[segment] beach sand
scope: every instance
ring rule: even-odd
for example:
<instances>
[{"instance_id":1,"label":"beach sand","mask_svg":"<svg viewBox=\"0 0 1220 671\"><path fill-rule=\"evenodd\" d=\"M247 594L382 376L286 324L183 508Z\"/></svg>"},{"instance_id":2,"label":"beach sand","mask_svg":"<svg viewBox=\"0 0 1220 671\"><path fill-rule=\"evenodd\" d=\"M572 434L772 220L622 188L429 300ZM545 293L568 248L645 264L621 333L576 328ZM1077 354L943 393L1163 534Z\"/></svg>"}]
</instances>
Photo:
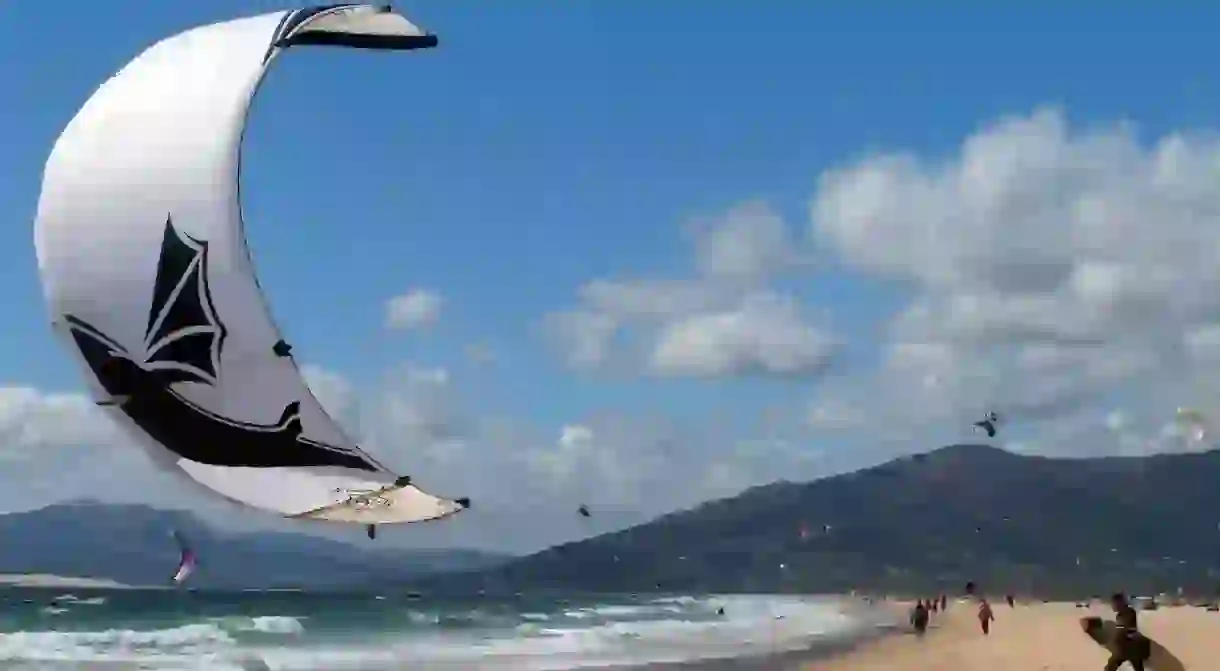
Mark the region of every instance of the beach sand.
<instances>
[{"instance_id":1,"label":"beach sand","mask_svg":"<svg viewBox=\"0 0 1220 671\"><path fill-rule=\"evenodd\" d=\"M1087 671L1101 670L1109 654L1082 632L1077 620L1087 616L1113 617L1113 613L1100 606L1087 609L1068 604L1018 604L1014 610L1000 601L992 603L996 619L989 637L979 631L975 606L965 603L952 603L948 612L933 616L933 628L922 638L906 633L883 637L849 651L820 660L771 667L804 671L890 671L916 668L940 671ZM1141 631L1172 653L1179 665L1172 660L1155 671L1201 671L1216 667L1216 656L1220 649L1220 614L1193 607L1173 607L1139 613Z\"/></svg>"}]
</instances>

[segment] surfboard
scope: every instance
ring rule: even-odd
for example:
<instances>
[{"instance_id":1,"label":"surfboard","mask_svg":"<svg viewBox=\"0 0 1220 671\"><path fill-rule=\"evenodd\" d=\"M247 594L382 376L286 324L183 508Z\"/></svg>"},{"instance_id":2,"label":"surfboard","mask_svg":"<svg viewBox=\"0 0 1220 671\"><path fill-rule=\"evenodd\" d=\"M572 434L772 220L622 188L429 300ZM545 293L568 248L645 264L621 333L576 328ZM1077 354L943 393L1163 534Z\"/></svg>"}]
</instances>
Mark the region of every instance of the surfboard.
<instances>
[{"instance_id":1,"label":"surfboard","mask_svg":"<svg viewBox=\"0 0 1220 671\"><path fill-rule=\"evenodd\" d=\"M1114 621L1096 616L1081 618L1080 623L1085 634L1101 647L1113 652L1118 628ZM1150 655L1145 663L1146 667L1155 671L1184 671L1185 667L1181 661L1168 650L1152 639L1148 639L1150 646Z\"/></svg>"}]
</instances>

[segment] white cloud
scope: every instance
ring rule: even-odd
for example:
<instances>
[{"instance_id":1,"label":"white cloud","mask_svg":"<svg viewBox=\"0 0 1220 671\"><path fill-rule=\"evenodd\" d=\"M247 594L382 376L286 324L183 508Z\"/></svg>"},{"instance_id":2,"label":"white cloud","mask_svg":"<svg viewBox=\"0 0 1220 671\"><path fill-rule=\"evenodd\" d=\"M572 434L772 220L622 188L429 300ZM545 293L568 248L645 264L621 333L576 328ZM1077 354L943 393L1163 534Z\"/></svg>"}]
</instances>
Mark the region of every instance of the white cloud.
<instances>
[{"instance_id":1,"label":"white cloud","mask_svg":"<svg viewBox=\"0 0 1220 671\"><path fill-rule=\"evenodd\" d=\"M805 322L796 303L790 298L768 294L750 295L733 309L692 315L669 322L662 328L651 355L651 367L660 374L710 377L743 375L752 373L786 376L816 373L828 366L839 345L823 332Z\"/></svg>"},{"instance_id":2,"label":"white cloud","mask_svg":"<svg viewBox=\"0 0 1220 671\"><path fill-rule=\"evenodd\" d=\"M32 386L0 386L0 438L3 442L0 461L3 466L4 486L0 488L0 512L28 510L67 499L96 497L114 501L149 501L160 503L176 502L181 505L182 497L175 492L180 484L156 470L125 433L92 400L81 394L43 391Z\"/></svg>"},{"instance_id":3,"label":"white cloud","mask_svg":"<svg viewBox=\"0 0 1220 671\"><path fill-rule=\"evenodd\" d=\"M733 207L720 219L696 223L695 232L696 265L704 276L753 282L808 263L809 259L801 250L785 221L764 201L749 201Z\"/></svg>"},{"instance_id":4,"label":"white cloud","mask_svg":"<svg viewBox=\"0 0 1220 671\"><path fill-rule=\"evenodd\" d=\"M1030 116L1003 119L964 141L961 152L947 161L930 162L905 154L877 156L823 175L811 207L814 234L853 267L908 282L922 291L901 322L911 336L993 344L1001 339L1055 343L1159 336L1215 316L1220 305L1220 240L1211 225L1220 214L1220 142L1213 136L1169 135L1150 147L1141 146L1130 127L1110 126L1073 133L1061 113L1044 108Z\"/></svg>"},{"instance_id":5,"label":"white cloud","mask_svg":"<svg viewBox=\"0 0 1220 671\"><path fill-rule=\"evenodd\" d=\"M958 153L931 161L906 152L874 155L823 174L811 203L811 232L821 250L835 253L848 270L895 281L911 298L891 321L878 370L866 379L839 380L819 390L815 405L852 399L888 431L900 436L916 428L957 425L990 407L1013 418L1010 429L1044 452L1103 452L1116 449L1113 424L1121 415L1125 432L1157 433L1175 404L1201 393L1202 357L1220 355L1220 139L1210 134L1173 134L1143 145L1131 127L1120 124L1073 130L1059 111L1050 108L993 122L965 140ZM1108 419L1099 402L1111 396L1132 407L1155 407L1137 417L1125 411ZM1126 440L1128 450L1164 449L1163 440Z\"/></svg>"},{"instance_id":6,"label":"white cloud","mask_svg":"<svg viewBox=\"0 0 1220 671\"><path fill-rule=\"evenodd\" d=\"M693 232L694 273L692 277L618 280L596 279L578 289L579 307L547 316L545 326L572 366L580 368L621 368L620 364L665 376L728 377L751 375L795 376L816 374L824 370L836 351L835 340L826 327L809 323L794 297L769 286L771 279L808 264L809 254L793 237L785 221L764 203L754 200L734 207L717 219L697 222Z\"/></svg>"},{"instance_id":7,"label":"white cloud","mask_svg":"<svg viewBox=\"0 0 1220 671\"><path fill-rule=\"evenodd\" d=\"M1124 123L1071 128L1060 111L1048 108L982 125L955 150L927 158L904 151L868 155L821 174L810 200L807 240L792 235L780 217L762 203L748 202L693 230L691 273L667 277L592 280L579 289L575 307L547 319L572 364L609 370L696 377L805 376L818 381L782 439L721 440L699 457L665 462L698 473L706 491L722 491L772 475L832 471L953 442L982 440L970 424L991 409L1005 417L999 444L1035 453L1092 455L1201 448L1167 427L1175 405L1203 406L1220 413L1220 378L1209 374L1220 361L1220 138L1210 134L1174 133L1148 144ZM829 267L891 289L900 306L877 333L832 334L818 310L790 291L800 281L815 283ZM851 340L855 370L835 376L836 343ZM833 450L807 447L828 440Z\"/></svg>"},{"instance_id":8,"label":"white cloud","mask_svg":"<svg viewBox=\"0 0 1220 671\"><path fill-rule=\"evenodd\" d=\"M1005 418L998 444L1033 453L1091 455L1204 449L1207 445L1173 420L1176 406L1196 407L1215 419L1220 407L1220 188L1220 140L1210 135L1177 134L1146 144L1122 124L1074 129L1053 109L986 125L935 160L900 152L866 156L822 174L809 201L810 221L802 238L761 202L748 202L693 229L688 273L631 279L593 279L580 287L570 310L548 316L545 326L572 365L596 369L700 378L754 375L796 379L782 388L792 405L754 425L734 420L739 398L724 386L726 399L689 422L595 408L561 426L540 426L463 403L461 375L417 366L396 367L377 385L359 390L340 375L309 367L305 372L317 396L379 457L437 493L472 496L476 507L451 523L421 526L402 536L423 545L474 541L523 548L599 531L712 496L783 477L800 479L954 442L984 440L969 424L991 409ZM0 391L0 430L12 437L2 458L15 461L22 480L4 501L53 496L66 472L75 492L153 497L156 477L138 475L142 456L122 443L85 399L18 388ZM830 267L891 288L900 305L877 333L833 333L827 325L859 324L802 301L801 283L816 284ZM838 342L851 341L853 370L839 369ZM82 459L79 444L97 444L99 458ZM572 514L582 502L596 511L591 521Z\"/></svg>"},{"instance_id":9,"label":"white cloud","mask_svg":"<svg viewBox=\"0 0 1220 671\"><path fill-rule=\"evenodd\" d=\"M429 326L439 320L443 304L443 299L438 293L425 289L414 289L406 293L387 300L385 322L387 328L398 330L414 329Z\"/></svg>"},{"instance_id":10,"label":"white cloud","mask_svg":"<svg viewBox=\"0 0 1220 671\"><path fill-rule=\"evenodd\" d=\"M387 375L381 385L364 398L363 411L360 418L359 433L389 451L404 450L424 453L429 460L441 460L451 457L465 431L464 420L453 391L449 373L444 369L425 368L404 364Z\"/></svg>"},{"instance_id":11,"label":"white cloud","mask_svg":"<svg viewBox=\"0 0 1220 671\"><path fill-rule=\"evenodd\" d=\"M6 451L51 450L74 447L93 441L113 442L119 438L119 432L92 401L80 394L48 393L26 386L0 386L0 438Z\"/></svg>"},{"instance_id":12,"label":"white cloud","mask_svg":"<svg viewBox=\"0 0 1220 671\"><path fill-rule=\"evenodd\" d=\"M602 366L609 359L611 347L619 327L619 322L614 316L589 310L576 310L548 315L544 321L544 330L561 349L568 364L575 368L587 369Z\"/></svg>"},{"instance_id":13,"label":"white cloud","mask_svg":"<svg viewBox=\"0 0 1220 671\"><path fill-rule=\"evenodd\" d=\"M564 425L561 430L560 437L558 442L560 447L565 448L573 448L593 441L593 431L587 427L580 425Z\"/></svg>"}]
</instances>

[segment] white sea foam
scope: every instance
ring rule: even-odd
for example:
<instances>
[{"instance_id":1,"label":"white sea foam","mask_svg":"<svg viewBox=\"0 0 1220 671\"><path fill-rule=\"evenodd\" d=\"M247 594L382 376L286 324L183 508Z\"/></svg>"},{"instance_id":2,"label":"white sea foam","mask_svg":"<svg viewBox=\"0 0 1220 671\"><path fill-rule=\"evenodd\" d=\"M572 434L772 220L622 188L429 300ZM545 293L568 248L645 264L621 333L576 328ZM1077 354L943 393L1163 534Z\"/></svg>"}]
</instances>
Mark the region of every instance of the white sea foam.
<instances>
[{"instance_id":1,"label":"white sea foam","mask_svg":"<svg viewBox=\"0 0 1220 671\"><path fill-rule=\"evenodd\" d=\"M275 616L239 617L220 618L217 622L225 629L231 631L244 631L271 634L287 634L298 635L304 633L303 617Z\"/></svg>"},{"instance_id":2,"label":"white sea foam","mask_svg":"<svg viewBox=\"0 0 1220 671\"><path fill-rule=\"evenodd\" d=\"M649 602L594 605L549 613L533 612L508 616L477 611L455 613L441 618L465 622L460 628L444 628L436 618L402 609L391 612L406 630L316 632L310 618L283 615L229 616L162 628L85 631L32 631L0 634L0 667L45 670L193 669L265 671L334 671L412 668L464 671L488 670L545 671L617 664L676 661L779 652L808 646L813 638L843 636L869 624L855 617L836 600L735 596L703 599L660 599ZM511 620L511 626L491 623Z\"/></svg>"}]
</instances>

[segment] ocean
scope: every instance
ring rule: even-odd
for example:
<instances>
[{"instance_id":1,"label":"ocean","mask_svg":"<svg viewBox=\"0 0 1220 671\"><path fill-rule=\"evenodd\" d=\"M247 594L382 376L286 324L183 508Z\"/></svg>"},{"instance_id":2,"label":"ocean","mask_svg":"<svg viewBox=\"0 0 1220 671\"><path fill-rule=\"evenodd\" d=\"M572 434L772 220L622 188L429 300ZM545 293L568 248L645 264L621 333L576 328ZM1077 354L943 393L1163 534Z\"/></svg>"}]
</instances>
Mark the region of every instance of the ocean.
<instances>
[{"instance_id":1,"label":"ocean","mask_svg":"<svg viewBox=\"0 0 1220 671\"><path fill-rule=\"evenodd\" d=\"M521 596L510 599L473 598L441 601L414 594L334 594L287 591L219 593L202 591L35 588L0 589L0 670L13 671L206 669L210 671L435 669L459 671L492 670L539 671L633 666L768 655L842 644L893 625L891 614L855 600L783 596Z\"/></svg>"}]
</instances>

